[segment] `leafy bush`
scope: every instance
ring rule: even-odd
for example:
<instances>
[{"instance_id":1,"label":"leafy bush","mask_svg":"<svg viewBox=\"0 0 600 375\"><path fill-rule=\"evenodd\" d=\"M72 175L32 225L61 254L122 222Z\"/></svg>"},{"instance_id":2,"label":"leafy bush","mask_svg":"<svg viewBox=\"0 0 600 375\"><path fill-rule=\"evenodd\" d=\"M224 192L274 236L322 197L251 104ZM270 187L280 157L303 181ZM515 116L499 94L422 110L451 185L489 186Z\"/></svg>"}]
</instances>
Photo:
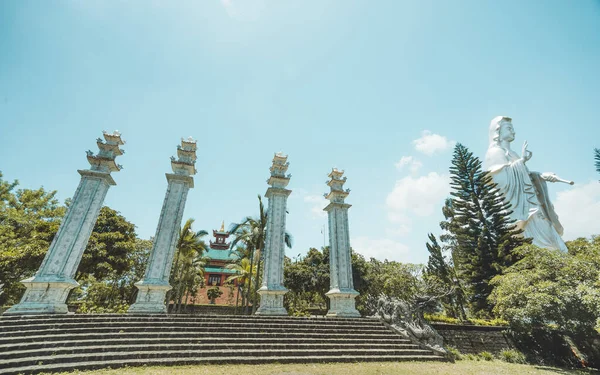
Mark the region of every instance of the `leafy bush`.
<instances>
[{"instance_id":1,"label":"leafy bush","mask_svg":"<svg viewBox=\"0 0 600 375\"><path fill-rule=\"evenodd\" d=\"M494 357L492 353L485 351L481 352L478 355L480 358L486 361L490 361L494 360Z\"/></svg>"},{"instance_id":2,"label":"leafy bush","mask_svg":"<svg viewBox=\"0 0 600 375\"><path fill-rule=\"evenodd\" d=\"M223 293L218 286L213 286L207 290L207 297L211 300L215 299L220 297Z\"/></svg>"},{"instance_id":3,"label":"leafy bush","mask_svg":"<svg viewBox=\"0 0 600 375\"><path fill-rule=\"evenodd\" d=\"M586 334L593 331L600 316L600 247L600 237L595 237L590 240L580 239L567 243L570 252L540 248L530 245L518 249L521 260L490 282L495 288L490 297L496 315L510 322L512 329L527 330L544 327L549 324L556 324L559 329L572 334Z\"/></svg>"},{"instance_id":4,"label":"leafy bush","mask_svg":"<svg viewBox=\"0 0 600 375\"><path fill-rule=\"evenodd\" d=\"M451 346L446 346L446 351L447 349L448 354L454 361L459 360L463 360L464 358L463 354L461 353L460 352L458 349Z\"/></svg>"},{"instance_id":5,"label":"leafy bush","mask_svg":"<svg viewBox=\"0 0 600 375\"><path fill-rule=\"evenodd\" d=\"M508 350L508 349L500 352L499 357L502 361L510 363L524 364L527 363L526 359L524 354L516 350L512 349Z\"/></svg>"},{"instance_id":6,"label":"leafy bush","mask_svg":"<svg viewBox=\"0 0 600 375\"><path fill-rule=\"evenodd\" d=\"M465 323L456 318L448 317L444 315L438 314L431 314L425 313L424 316L425 319L431 322L437 322L451 324L463 324ZM489 320L483 319L477 319L473 318L467 320L467 322L475 325L482 326L507 326L509 325L508 321L498 318L493 319Z\"/></svg>"},{"instance_id":7,"label":"leafy bush","mask_svg":"<svg viewBox=\"0 0 600 375\"><path fill-rule=\"evenodd\" d=\"M446 315L437 314L433 314L425 313L424 316L425 319L431 322L438 322L452 324L461 324L461 322L459 319L445 316Z\"/></svg>"},{"instance_id":8,"label":"leafy bush","mask_svg":"<svg viewBox=\"0 0 600 375\"><path fill-rule=\"evenodd\" d=\"M469 354L471 353L464 355L463 358L468 360L475 361L479 361L481 358L478 356L474 354Z\"/></svg>"},{"instance_id":9,"label":"leafy bush","mask_svg":"<svg viewBox=\"0 0 600 375\"><path fill-rule=\"evenodd\" d=\"M492 320L482 319L478 319L472 318L474 319L469 319L469 322L475 325L482 326L508 326L509 322L503 319L498 318L490 319Z\"/></svg>"}]
</instances>

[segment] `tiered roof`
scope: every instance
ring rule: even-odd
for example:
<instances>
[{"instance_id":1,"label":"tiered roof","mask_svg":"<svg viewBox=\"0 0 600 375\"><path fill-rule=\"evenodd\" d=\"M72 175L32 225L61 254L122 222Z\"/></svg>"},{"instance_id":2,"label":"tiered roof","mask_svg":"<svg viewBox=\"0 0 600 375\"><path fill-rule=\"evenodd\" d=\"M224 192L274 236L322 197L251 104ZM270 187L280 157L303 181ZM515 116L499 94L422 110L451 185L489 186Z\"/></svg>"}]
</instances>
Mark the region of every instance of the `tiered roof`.
<instances>
[{"instance_id":1,"label":"tiered roof","mask_svg":"<svg viewBox=\"0 0 600 375\"><path fill-rule=\"evenodd\" d=\"M117 131L110 133L103 131L104 141L100 138L97 139L97 145L99 149L98 153L94 154L91 150L86 151L87 159L91 166L90 170L108 173L121 170L123 167L115 162L116 157L124 154L124 151L118 147L126 143L121 138L121 134Z\"/></svg>"},{"instance_id":2,"label":"tiered roof","mask_svg":"<svg viewBox=\"0 0 600 375\"><path fill-rule=\"evenodd\" d=\"M182 138L181 143L182 144L177 146L177 152L178 158L171 157L171 166L174 173L180 175L186 175L190 176L196 174L195 163L196 159L197 141L190 137L187 139Z\"/></svg>"},{"instance_id":3,"label":"tiered roof","mask_svg":"<svg viewBox=\"0 0 600 375\"><path fill-rule=\"evenodd\" d=\"M332 203L344 203L344 199L349 195L350 189L344 190L343 186L348 178L342 177L345 171L341 170L341 171L334 167L331 172L328 176L331 179L325 183L330 187L330 192L324 194L324 197Z\"/></svg>"}]
</instances>

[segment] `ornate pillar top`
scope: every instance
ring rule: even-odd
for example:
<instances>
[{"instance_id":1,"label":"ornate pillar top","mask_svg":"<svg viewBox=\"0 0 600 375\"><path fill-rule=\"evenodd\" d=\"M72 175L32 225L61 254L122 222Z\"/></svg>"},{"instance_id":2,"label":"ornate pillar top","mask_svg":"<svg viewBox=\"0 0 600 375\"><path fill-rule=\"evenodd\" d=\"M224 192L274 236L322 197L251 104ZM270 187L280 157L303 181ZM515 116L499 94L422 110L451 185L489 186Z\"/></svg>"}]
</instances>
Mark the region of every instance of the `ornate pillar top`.
<instances>
[{"instance_id":1,"label":"ornate pillar top","mask_svg":"<svg viewBox=\"0 0 600 375\"><path fill-rule=\"evenodd\" d=\"M288 184L292 174L285 175L289 166L289 162L287 162L288 156L278 151L274 156L270 169L271 175L267 182L271 187L276 188L284 189Z\"/></svg>"},{"instance_id":2,"label":"ornate pillar top","mask_svg":"<svg viewBox=\"0 0 600 375\"><path fill-rule=\"evenodd\" d=\"M197 141L192 138L191 136L186 139L181 138L181 145L177 145L177 152L178 158L171 157L171 166L174 174L178 175L182 175L189 176L196 174L195 163L197 158L196 154L197 146Z\"/></svg>"},{"instance_id":3,"label":"ornate pillar top","mask_svg":"<svg viewBox=\"0 0 600 375\"><path fill-rule=\"evenodd\" d=\"M87 159L91 166L90 170L107 173L115 172L121 170L123 167L115 162L116 157L124 154L124 151L118 147L126 143L121 139L121 135L117 130L112 133L103 132L104 140L97 138L97 144L99 151L96 155L90 150L86 151Z\"/></svg>"},{"instance_id":4,"label":"ornate pillar top","mask_svg":"<svg viewBox=\"0 0 600 375\"><path fill-rule=\"evenodd\" d=\"M324 194L324 197L332 203L344 203L344 199L349 195L350 189L344 190L343 186L348 178L344 177L342 178L344 171L336 168L332 168L332 170L329 174L330 180L325 182L330 188L330 192Z\"/></svg>"}]
</instances>

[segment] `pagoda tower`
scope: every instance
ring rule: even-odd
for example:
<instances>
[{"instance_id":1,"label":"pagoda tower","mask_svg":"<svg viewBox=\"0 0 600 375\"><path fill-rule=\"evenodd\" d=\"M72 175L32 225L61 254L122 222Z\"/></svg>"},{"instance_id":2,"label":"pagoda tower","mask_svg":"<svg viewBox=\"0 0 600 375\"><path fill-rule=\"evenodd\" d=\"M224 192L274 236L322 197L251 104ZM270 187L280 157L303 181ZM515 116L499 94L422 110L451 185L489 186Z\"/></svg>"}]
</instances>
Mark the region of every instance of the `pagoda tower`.
<instances>
[{"instance_id":1,"label":"pagoda tower","mask_svg":"<svg viewBox=\"0 0 600 375\"><path fill-rule=\"evenodd\" d=\"M226 242L226 241L230 234L226 231L225 232L224 224L224 220L219 231L213 230L213 237L215 238L215 242L211 241L209 242L210 244L210 248L220 250L228 250L230 245L231 244Z\"/></svg>"},{"instance_id":2,"label":"pagoda tower","mask_svg":"<svg viewBox=\"0 0 600 375\"><path fill-rule=\"evenodd\" d=\"M346 177L342 177L344 172L334 168L329 175L330 179L327 183L331 191L323 196L331 202L323 209L328 213L330 256L330 290L326 294L330 300L330 308L326 316L341 317L360 317L360 313L355 309L355 298L360 294L353 287L350 246L349 239L348 210L352 205L345 203L345 199L350 193L349 189L344 190L343 186L346 181Z\"/></svg>"},{"instance_id":3,"label":"pagoda tower","mask_svg":"<svg viewBox=\"0 0 600 375\"><path fill-rule=\"evenodd\" d=\"M189 189L194 187L194 181L192 177L196 172L195 166L197 145L195 140L190 137L186 140L182 139L181 145L177 147L178 158L171 157L171 165L173 173L166 173L168 184L150 256L143 280L134 284L138 289L136 302L130 306L128 313L151 314L163 314L168 312L165 303L165 295L172 287L168 284L176 245L179 237L182 218Z\"/></svg>"},{"instance_id":4,"label":"pagoda tower","mask_svg":"<svg viewBox=\"0 0 600 375\"><path fill-rule=\"evenodd\" d=\"M118 147L124 144L118 131L111 134L103 132L104 140L98 137L97 144L99 151L96 155L91 151L87 151L87 159L90 165L90 170L77 170L81 176L81 180L65 216L50 246L40 267L34 276L21 281L27 288L20 302L9 309L3 314L66 314L68 310L65 302L71 289L80 285L73 279L96 222L109 187L116 184L109 173L119 171L123 167L115 163L115 158L125 152Z\"/></svg>"},{"instance_id":5,"label":"pagoda tower","mask_svg":"<svg viewBox=\"0 0 600 375\"><path fill-rule=\"evenodd\" d=\"M209 242L210 246L204 251L204 256L208 261L204 268L205 272L205 284L208 286L225 286L227 277L236 274L236 271L226 267L235 262L238 258L238 254L230 249L230 243L226 240L231 234L225 230L224 221L219 230L213 230L214 241ZM223 289L225 296L223 299L227 299L230 294L228 288ZM206 290L202 290L202 295L206 294Z\"/></svg>"},{"instance_id":6,"label":"pagoda tower","mask_svg":"<svg viewBox=\"0 0 600 375\"><path fill-rule=\"evenodd\" d=\"M284 241L286 222L286 203L291 191L286 189L292 175L286 175L288 167L287 156L277 152L274 156L270 170L271 175L267 182L270 186L265 195L268 199L267 229L264 252L264 271L262 285L258 292L261 297L260 306L256 312L257 315L289 315L283 305L283 297L287 290L283 285L283 274L285 251Z\"/></svg>"}]
</instances>

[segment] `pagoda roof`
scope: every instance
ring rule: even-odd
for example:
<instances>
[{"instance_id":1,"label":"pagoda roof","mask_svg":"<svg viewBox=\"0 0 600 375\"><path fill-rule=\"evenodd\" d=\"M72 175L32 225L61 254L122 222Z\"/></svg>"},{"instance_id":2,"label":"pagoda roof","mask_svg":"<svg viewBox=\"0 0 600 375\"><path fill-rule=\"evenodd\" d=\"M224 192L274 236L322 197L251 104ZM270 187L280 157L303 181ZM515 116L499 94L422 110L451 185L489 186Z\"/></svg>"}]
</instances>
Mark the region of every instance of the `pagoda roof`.
<instances>
[{"instance_id":1,"label":"pagoda roof","mask_svg":"<svg viewBox=\"0 0 600 375\"><path fill-rule=\"evenodd\" d=\"M205 273L218 273L233 274L237 274L237 272L236 270L218 267L205 267L204 269Z\"/></svg>"},{"instance_id":2,"label":"pagoda roof","mask_svg":"<svg viewBox=\"0 0 600 375\"><path fill-rule=\"evenodd\" d=\"M233 261L237 260L238 259L238 255L233 251L228 249L224 250L216 249L209 247L205 253L204 252L204 256L212 260Z\"/></svg>"}]
</instances>

